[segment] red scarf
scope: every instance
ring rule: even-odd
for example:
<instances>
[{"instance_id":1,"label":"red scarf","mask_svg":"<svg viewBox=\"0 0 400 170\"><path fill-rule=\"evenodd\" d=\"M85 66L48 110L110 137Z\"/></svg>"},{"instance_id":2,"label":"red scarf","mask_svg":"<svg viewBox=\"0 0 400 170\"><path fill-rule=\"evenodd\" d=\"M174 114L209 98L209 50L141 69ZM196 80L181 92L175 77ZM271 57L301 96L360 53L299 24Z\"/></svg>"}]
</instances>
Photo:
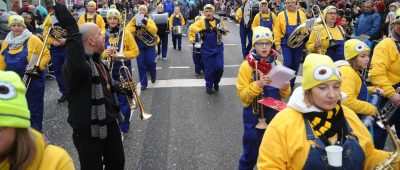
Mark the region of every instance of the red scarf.
<instances>
[{"instance_id":1,"label":"red scarf","mask_svg":"<svg viewBox=\"0 0 400 170\"><path fill-rule=\"evenodd\" d=\"M256 54L254 50L250 51L250 52L246 58L246 59L252 68L255 69L255 63L256 59L258 62L257 66L260 71L264 74L268 74L272 67L272 63L277 59L277 54L275 50L271 49L271 51L268 57L266 58L258 56Z\"/></svg>"}]
</instances>

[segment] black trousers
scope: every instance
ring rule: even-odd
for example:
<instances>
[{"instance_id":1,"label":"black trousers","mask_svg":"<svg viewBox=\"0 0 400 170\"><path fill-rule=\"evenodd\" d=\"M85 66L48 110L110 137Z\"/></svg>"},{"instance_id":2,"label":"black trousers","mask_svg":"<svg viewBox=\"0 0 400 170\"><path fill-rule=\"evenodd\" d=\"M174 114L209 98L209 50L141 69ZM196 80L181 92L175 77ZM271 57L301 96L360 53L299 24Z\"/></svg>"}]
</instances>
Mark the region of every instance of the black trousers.
<instances>
[{"instance_id":1,"label":"black trousers","mask_svg":"<svg viewBox=\"0 0 400 170\"><path fill-rule=\"evenodd\" d=\"M124 151L122 142L120 129L116 121L107 124L107 138L103 139L95 138L91 137L91 133L90 128L84 129L73 129L73 136L72 134L74 144L78 152L81 168L81 170L103 170L103 166L105 170L124 170L125 160Z\"/></svg>"}]
</instances>

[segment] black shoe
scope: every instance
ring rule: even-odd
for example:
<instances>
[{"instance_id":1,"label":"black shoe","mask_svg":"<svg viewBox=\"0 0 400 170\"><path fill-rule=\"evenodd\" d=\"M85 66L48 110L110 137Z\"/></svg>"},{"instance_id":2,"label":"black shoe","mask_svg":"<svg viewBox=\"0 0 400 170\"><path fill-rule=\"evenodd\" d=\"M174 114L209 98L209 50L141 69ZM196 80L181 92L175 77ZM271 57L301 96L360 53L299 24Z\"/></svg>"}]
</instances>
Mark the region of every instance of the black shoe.
<instances>
[{"instance_id":1,"label":"black shoe","mask_svg":"<svg viewBox=\"0 0 400 170\"><path fill-rule=\"evenodd\" d=\"M152 78L151 81L153 83L157 82L156 81L156 78Z\"/></svg>"},{"instance_id":2,"label":"black shoe","mask_svg":"<svg viewBox=\"0 0 400 170\"><path fill-rule=\"evenodd\" d=\"M58 99L58 103L61 103L66 101L67 99L68 98L64 95L63 95Z\"/></svg>"},{"instance_id":3,"label":"black shoe","mask_svg":"<svg viewBox=\"0 0 400 170\"><path fill-rule=\"evenodd\" d=\"M175 51L176 49L176 47L172 47L174 48Z\"/></svg>"},{"instance_id":4,"label":"black shoe","mask_svg":"<svg viewBox=\"0 0 400 170\"><path fill-rule=\"evenodd\" d=\"M213 90L211 88L210 90L206 90L206 93L209 94L213 94Z\"/></svg>"},{"instance_id":5,"label":"black shoe","mask_svg":"<svg viewBox=\"0 0 400 170\"><path fill-rule=\"evenodd\" d=\"M217 91L219 91L219 85L217 84L214 85L214 90Z\"/></svg>"},{"instance_id":6,"label":"black shoe","mask_svg":"<svg viewBox=\"0 0 400 170\"><path fill-rule=\"evenodd\" d=\"M145 86L141 86L141 90L146 90L147 87Z\"/></svg>"},{"instance_id":7,"label":"black shoe","mask_svg":"<svg viewBox=\"0 0 400 170\"><path fill-rule=\"evenodd\" d=\"M178 48L178 51L181 51L181 48Z\"/></svg>"},{"instance_id":8,"label":"black shoe","mask_svg":"<svg viewBox=\"0 0 400 170\"><path fill-rule=\"evenodd\" d=\"M199 72L195 72L195 76L200 76L200 73Z\"/></svg>"}]
</instances>

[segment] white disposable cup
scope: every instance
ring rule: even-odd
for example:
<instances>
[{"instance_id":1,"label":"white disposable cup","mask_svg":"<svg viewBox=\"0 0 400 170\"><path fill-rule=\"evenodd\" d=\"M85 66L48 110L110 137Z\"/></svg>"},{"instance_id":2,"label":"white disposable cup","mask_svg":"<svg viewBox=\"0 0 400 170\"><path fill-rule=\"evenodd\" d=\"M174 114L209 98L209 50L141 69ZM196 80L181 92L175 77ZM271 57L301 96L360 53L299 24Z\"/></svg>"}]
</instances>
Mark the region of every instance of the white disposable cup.
<instances>
[{"instance_id":1,"label":"white disposable cup","mask_svg":"<svg viewBox=\"0 0 400 170\"><path fill-rule=\"evenodd\" d=\"M335 167L341 167L342 165L342 154L343 148L341 146L333 145L325 148L327 154L328 164Z\"/></svg>"}]
</instances>

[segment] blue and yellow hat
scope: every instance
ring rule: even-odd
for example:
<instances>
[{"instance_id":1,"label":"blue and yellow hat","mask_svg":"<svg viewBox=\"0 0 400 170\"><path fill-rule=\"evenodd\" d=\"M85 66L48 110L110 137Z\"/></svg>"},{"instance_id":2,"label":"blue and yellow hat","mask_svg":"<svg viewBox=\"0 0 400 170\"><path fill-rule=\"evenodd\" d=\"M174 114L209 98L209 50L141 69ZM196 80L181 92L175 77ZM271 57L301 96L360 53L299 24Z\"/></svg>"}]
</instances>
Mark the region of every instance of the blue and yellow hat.
<instances>
[{"instance_id":1,"label":"blue and yellow hat","mask_svg":"<svg viewBox=\"0 0 400 170\"><path fill-rule=\"evenodd\" d=\"M5 71L0 71L0 127L8 127L23 128L27 128L31 126L30 119L30 112L28 108L28 104L25 95L26 90L25 86L22 82L20 77L14 72L9 71L3 72Z\"/></svg>"},{"instance_id":2,"label":"blue and yellow hat","mask_svg":"<svg viewBox=\"0 0 400 170\"><path fill-rule=\"evenodd\" d=\"M95 6L93 7L97 8L96 3L97 2L91 1L87 3L89 4L87 5Z\"/></svg>"},{"instance_id":3,"label":"blue and yellow hat","mask_svg":"<svg viewBox=\"0 0 400 170\"><path fill-rule=\"evenodd\" d=\"M267 40L271 42L273 44L274 42L273 35L270 29L266 27L260 26L253 28L252 46L254 46L255 43L261 40Z\"/></svg>"},{"instance_id":4,"label":"blue and yellow hat","mask_svg":"<svg viewBox=\"0 0 400 170\"><path fill-rule=\"evenodd\" d=\"M24 26L26 29L26 26L24 22L24 18L22 16L18 15L13 15L9 17L8 22L8 26L10 29L11 25L12 25L16 23L20 24Z\"/></svg>"},{"instance_id":5,"label":"blue and yellow hat","mask_svg":"<svg viewBox=\"0 0 400 170\"><path fill-rule=\"evenodd\" d=\"M303 74L302 87L304 91L305 91L314 87L322 83L333 80L341 81L341 77L340 72L338 68L329 56L325 55L311 53L306 57L303 66Z\"/></svg>"},{"instance_id":6,"label":"blue and yellow hat","mask_svg":"<svg viewBox=\"0 0 400 170\"><path fill-rule=\"evenodd\" d=\"M110 9L107 11L106 18L112 17L116 17L120 20L118 21L122 21L122 18L120 13L117 9L111 8L113 9Z\"/></svg>"}]
</instances>

